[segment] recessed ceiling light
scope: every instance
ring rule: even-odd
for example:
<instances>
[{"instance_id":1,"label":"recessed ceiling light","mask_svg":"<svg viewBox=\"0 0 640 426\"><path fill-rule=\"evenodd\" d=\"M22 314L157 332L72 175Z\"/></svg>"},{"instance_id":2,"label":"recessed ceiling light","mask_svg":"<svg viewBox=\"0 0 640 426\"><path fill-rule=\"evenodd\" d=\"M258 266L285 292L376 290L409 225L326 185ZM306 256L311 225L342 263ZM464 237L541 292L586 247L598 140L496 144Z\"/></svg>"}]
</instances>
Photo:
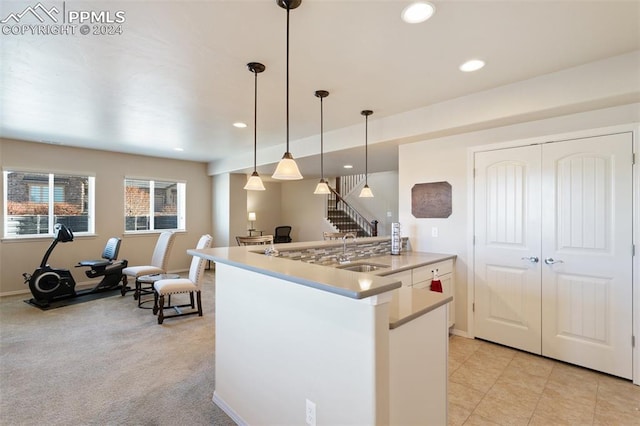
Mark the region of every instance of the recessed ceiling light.
<instances>
[{"instance_id":1,"label":"recessed ceiling light","mask_svg":"<svg viewBox=\"0 0 640 426\"><path fill-rule=\"evenodd\" d=\"M237 122L232 124L234 125L232 126L239 128L246 128L247 126L247 124L242 122Z\"/></svg>"},{"instance_id":2,"label":"recessed ceiling light","mask_svg":"<svg viewBox=\"0 0 640 426\"><path fill-rule=\"evenodd\" d=\"M184 148L179 147L175 147L174 150L175 151L181 152L184 151Z\"/></svg>"},{"instance_id":3,"label":"recessed ceiling light","mask_svg":"<svg viewBox=\"0 0 640 426\"><path fill-rule=\"evenodd\" d=\"M470 60L460 65L459 69L464 72L471 72L476 71L484 67L485 66L485 62L481 60L475 59L474 60Z\"/></svg>"},{"instance_id":4,"label":"recessed ceiling light","mask_svg":"<svg viewBox=\"0 0 640 426\"><path fill-rule=\"evenodd\" d=\"M411 24L424 22L430 18L435 12L435 6L428 2L424 2L415 2L405 7L401 14L401 18L407 23L411 23Z\"/></svg>"},{"instance_id":5,"label":"recessed ceiling light","mask_svg":"<svg viewBox=\"0 0 640 426\"><path fill-rule=\"evenodd\" d=\"M353 167L353 165L349 164L347 164L343 166L345 169L352 169Z\"/></svg>"}]
</instances>

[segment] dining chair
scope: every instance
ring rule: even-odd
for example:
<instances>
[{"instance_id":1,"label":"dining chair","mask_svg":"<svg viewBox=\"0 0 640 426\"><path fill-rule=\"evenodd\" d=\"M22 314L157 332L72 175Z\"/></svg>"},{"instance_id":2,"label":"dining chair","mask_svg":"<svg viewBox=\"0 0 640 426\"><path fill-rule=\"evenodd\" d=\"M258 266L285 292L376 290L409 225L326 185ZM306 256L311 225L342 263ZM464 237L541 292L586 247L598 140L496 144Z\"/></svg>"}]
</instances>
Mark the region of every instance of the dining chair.
<instances>
[{"instance_id":1,"label":"dining chair","mask_svg":"<svg viewBox=\"0 0 640 426\"><path fill-rule=\"evenodd\" d=\"M181 278L158 280L153 284L154 298L154 302L153 313L158 315L158 324L162 324L165 318L169 318L197 314L202 317L201 285L203 280L205 267L207 259L193 255L190 267L188 278ZM171 304L171 296L183 293L188 293L190 298L190 304L174 305ZM208 234L200 237L195 249L199 249L210 248L212 241L212 237ZM172 315L164 315L165 309L173 309L177 312ZM187 312L182 312L182 307L189 307L192 309ZM194 294L196 299L197 307L194 303ZM168 302L165 307L165 296Z\"/></svg>"},{"instance_id":2,"label":"dining chair","mask_svg":"<svg viewBox=\"0 0 640 426\"><path fill-rule=\"evenodd\" d=\"M169 257L176 234L170 231L164 231L159 235L152 256L150 265L132 266L123 269L122 273L125 277L122 292L123 297L127 290L126 286L127 282L127 276L134 278L135 282L134 296L134 300L138 300L138 306L141 306L140 296L144 294L151 294L153 291L152 285L144 288L137 278L145 275L156 274L163 274L167 272Z\"/></svg>"}]
</instances>

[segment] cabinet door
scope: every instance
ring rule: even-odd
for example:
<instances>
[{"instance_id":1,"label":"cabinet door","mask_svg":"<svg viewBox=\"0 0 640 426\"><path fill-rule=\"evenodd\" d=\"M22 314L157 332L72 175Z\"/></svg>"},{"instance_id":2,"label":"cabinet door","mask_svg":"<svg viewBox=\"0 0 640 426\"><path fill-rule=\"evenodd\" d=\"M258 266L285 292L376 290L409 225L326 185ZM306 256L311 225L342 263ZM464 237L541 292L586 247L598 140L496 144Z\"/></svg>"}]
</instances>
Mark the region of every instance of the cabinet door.
<instances>
[{"instance_id":1,"label":"cabinet door","mask_svg":"<svg viewBox=\"0 0 640 426\"><path fill-rule=\"evenodd\" d=\"M446 274L441 277L440 278L443 290L443 294L448 295L454 297L454 300L448 304L448 312L449 328L455 324L455 306L454 285L453 274Z\"/></svg>"}]
</instances>

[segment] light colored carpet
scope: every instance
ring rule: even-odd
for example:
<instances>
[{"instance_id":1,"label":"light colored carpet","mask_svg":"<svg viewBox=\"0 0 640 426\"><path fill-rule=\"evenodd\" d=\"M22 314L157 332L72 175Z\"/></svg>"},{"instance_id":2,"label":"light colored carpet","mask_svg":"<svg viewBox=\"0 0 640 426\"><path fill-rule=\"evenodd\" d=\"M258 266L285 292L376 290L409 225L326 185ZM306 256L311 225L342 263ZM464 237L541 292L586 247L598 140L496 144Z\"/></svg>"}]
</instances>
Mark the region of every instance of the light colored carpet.
<instances>
[{"instance_id":1,"label":"light colored carpet","mask_svg":"<svg viewBox=\"0 0 640 426\"><path fill-rule=\"evenodd\" d=\"M42 311L23 302L29 295L5 297L0 300L0 425L172 425L183 424L206 425L235 425L212 401L214 386L214 273L207 271L203 292L204 317L192 316L168 319L160 326L150 309L139 309L130 292L123 298L118 291L111 297L47 311Z\"/></svg>"}]
</instances>

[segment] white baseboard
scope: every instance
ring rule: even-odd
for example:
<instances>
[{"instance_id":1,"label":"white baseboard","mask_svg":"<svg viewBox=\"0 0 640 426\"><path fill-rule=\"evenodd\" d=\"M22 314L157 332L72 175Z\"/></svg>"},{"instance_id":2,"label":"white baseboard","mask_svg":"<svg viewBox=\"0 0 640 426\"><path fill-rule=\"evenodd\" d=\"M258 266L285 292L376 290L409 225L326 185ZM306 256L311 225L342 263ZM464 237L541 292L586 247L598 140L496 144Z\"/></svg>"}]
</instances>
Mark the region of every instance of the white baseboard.
<instances>
[{"instance_id":1,"label":"white baseboard","mask_svg":"<svg viewBox=\"0 0 640 426\"><path fill-rule=\"evenodd\" d=\"M454 335L467 338L473 338L473 337L469 335L466 331L464 331L457 329L453 328L448 332L452 335Z\"/></svg>"},{"instance_id":2,"label":"white baseboard","mask_svg":"<svg viewBox=\"0 0 640 426\"><path fill-rule=\"evenodd\" d=\"M237 425L242 426L248 426L248 423L243 420L220 396L214 391L212 401L230 417Z\"/></svg>"}]
</instances>

